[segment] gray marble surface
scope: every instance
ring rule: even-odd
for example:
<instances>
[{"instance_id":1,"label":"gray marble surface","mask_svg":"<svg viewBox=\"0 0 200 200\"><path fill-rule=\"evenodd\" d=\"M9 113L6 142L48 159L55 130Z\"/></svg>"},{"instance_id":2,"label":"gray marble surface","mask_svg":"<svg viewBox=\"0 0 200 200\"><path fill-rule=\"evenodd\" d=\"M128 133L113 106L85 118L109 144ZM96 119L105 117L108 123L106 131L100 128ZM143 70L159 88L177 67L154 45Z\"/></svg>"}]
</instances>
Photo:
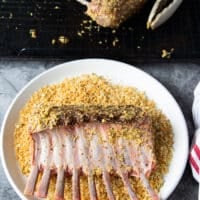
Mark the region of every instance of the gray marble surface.
<instances>
[{"instance_id":1,"label":"gray marble surface","mask_svg":"<svg viewBox=\"0 0 200 200\"><path fill-rule=\"evenodd\" d=\"M193 98L193 90L196 85L200 79L200 63L164 63L160 64L156 63L152 64L135 63L133 62L129 64L134 64L136 65L153 76L166 86L173 95L177 101L180 105L184 113L187 123L189 129L190 139L193 134L193 125L192 120L191 109ZM29 81L38 74L55 65L64 61L31 61L1 60L0 63L0 126L1 124L5 113L8 107L12 100L20 89ZM198 187L197 183L193 179L188 165L184 174L184 175L176 189L170 197L169 200L198 200L197 195ZM17 200L19 198L9 184L3 170L3 169L0 163L0 200L8 200L12 199Z\"/></svg>"}]
</instances>

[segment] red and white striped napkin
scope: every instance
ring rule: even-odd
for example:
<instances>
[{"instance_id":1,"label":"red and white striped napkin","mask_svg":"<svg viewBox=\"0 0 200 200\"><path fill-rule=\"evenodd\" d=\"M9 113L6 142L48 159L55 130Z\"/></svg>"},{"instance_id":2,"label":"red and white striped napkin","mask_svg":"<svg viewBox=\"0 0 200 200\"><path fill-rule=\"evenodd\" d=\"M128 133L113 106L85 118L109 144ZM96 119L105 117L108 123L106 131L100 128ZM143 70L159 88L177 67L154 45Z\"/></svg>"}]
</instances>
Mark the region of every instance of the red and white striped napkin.
<instances>
[{"instance_id":1,"label":"red and white striped napkin","mask_svg":"<svg viewBox=\"0 0 200 200\"><path fill-rule=\"evenodd\" d=\"M194 98L192 110L193 118L195 126L195 132L191 148L189 160L193 175L193 176L198 183L199 181L199 195L198 199L200 200L200 84L199 82L194 91Z\"/></svg>"}]
</instances>

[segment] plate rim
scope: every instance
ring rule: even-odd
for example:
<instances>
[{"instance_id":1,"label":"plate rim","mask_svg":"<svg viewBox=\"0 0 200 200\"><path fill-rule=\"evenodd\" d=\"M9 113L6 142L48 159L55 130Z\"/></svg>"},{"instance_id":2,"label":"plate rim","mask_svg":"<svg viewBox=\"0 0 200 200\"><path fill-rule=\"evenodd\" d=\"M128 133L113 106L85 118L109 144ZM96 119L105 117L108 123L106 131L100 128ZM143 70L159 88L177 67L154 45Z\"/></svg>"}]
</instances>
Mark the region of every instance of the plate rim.
<instances>
[{"instance_id":1,"label":"plate rim","mask_svg":"<svg viewBox=\"0 0 200 200\"><path fill-rule=\"evenodd\" d=\"M12 101L5 114L3 119L1 128L0 145L0 153L2 165L3 169L10 184L14 190L21 199L27 200L27 199L22 193L17 186L11 176L7 167L5 158L4 154L3 143L4 134L6 134L4 129L6 125L9 114L18 98L23 94L25 90L39 79L43 76L55 70L59 70L59 68L67 67L66 66L66 65L75 64L81 62L106 62L107 65L110 61L110 63L115 64L119 64L130 69L133 69L138 72L153 80L155 82L164 90L165 90L174 102L181 115L186 135L186 144L185 151L186 154L184 158L184 161L180 175L173 184L175 185L171 191L169 193L166 198L166 199L173 193L180 181L184 173L185 169L187 165L189 150L189 140L188 129L184 114L183 113L181 108L176 100L168 89L159 81L151 75L144 71L131 64L115 60L102 58L88 58L84 59L79 59L66 62L55 65L52 67L40 73L26 83L26 85L20 90Z\"/></svg>"}]
</instances>

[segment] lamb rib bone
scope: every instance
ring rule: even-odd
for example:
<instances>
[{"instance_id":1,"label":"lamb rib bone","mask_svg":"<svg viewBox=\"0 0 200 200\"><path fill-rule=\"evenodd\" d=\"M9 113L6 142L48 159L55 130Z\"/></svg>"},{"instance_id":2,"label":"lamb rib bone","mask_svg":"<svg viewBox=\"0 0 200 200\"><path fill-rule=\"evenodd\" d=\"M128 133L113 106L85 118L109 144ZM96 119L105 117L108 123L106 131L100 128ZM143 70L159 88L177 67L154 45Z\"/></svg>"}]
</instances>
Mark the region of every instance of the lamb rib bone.
<instances>
[{"instance_id":1,"label":"lamb rib bone","mask_svg":"<svg viewBox=\"0 0 200 200\"><path fill-rule=\"evenodd\" d=\"M110 176L115 175L120 176L129 195L130 199L137 200L137 196L134 191L129 180L129 176L135 176L141 180L149 195L154 200L160 199L156 193L155 193L148 182L148 177L155 167L156 161L154 153L154 142L151 124L151 119L141 109L131 105L123 106L97 106L91 105L89 106L73 106L51 107L45 116L46 116L48 123L43 122L41 126L30 126L33 147L32 154L32 165L31 170L24 192L27 195L33 195L34 190L37 197L43 198L47 197L50 178L53 174L57 174L56 188L55 193L55 199L64 199L64 182L65 176L72 176L72 188L73 200L81 199L80 190L80 176L84 175L88 177L88 182L90 195L90 199L94 200L98 199L96 190L95 179L96 175L101 174L106 189L107 195L110 200L114 200L115 198L112 187ZM35 189L35 184L39 173L43 173L42 178L37 189ZM144 142L139 142L132 137L137 133L142 134L140 139ZM132 130L137 131L132 133L131 138L127 138L125 131Z\"/></svg>"}]
</instances>

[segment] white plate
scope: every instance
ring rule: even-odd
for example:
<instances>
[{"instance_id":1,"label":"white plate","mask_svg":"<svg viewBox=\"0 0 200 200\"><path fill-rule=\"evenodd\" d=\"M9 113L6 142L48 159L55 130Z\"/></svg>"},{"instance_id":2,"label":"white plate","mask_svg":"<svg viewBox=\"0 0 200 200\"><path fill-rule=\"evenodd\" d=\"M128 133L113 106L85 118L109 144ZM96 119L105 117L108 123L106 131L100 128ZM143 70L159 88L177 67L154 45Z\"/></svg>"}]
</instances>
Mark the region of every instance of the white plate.
<instances>
[{"instance_id":1,"label":"white plate","mask_svg":"<svg viewBox=\"0 0 200 200\"><path fill-rule=\"evenodd\" d=\"M188 134L185 120L180 108L170 93L156 80L144 72L132 66L120 62L102 59L83 59L85 60L80 60L64 63L48 70L35 78L24 87L14 100L8 110L2 125L1 136L1 151L3 167L10 183L19 196L23 199L28 199L23 195L23 191L25 184L25 180L19 169L15 156L13 141L14 126L18 120L19 112L33 93L46 84L50 84L61 81L65 78L72 77L84 74L95 73L99 75L102 75L109 79L114 83L130 86L134 86L140 90L145 92L147 96L155 101L157 105L169 119L172 125L174 133L174 152L172 161L171 161L169 173L165 177L165 182L160 192L161 199L166 199L174 190L183 174L186 165L188 154Z\"/></svg>"}]
</instances>

